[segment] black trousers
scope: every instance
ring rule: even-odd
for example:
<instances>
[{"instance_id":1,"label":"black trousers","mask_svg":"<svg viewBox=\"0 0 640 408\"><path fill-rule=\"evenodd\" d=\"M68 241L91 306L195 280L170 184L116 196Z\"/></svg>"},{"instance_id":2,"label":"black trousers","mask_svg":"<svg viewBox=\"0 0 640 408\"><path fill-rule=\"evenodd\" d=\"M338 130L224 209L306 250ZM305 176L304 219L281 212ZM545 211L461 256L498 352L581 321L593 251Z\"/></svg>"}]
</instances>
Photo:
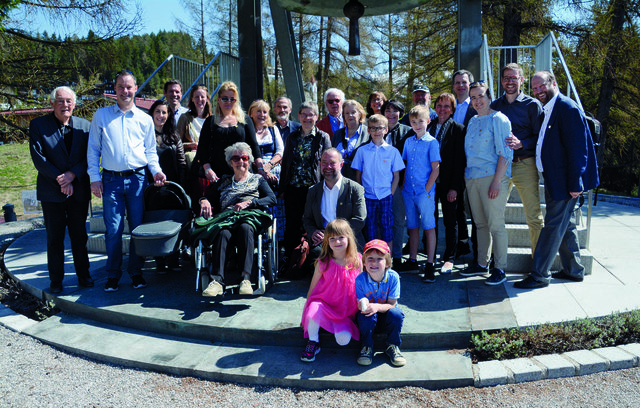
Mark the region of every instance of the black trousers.
<instances>
[{"instance_id":1,"label":"black trousers","mask_svg":"<svg viewBox=\"0 0 640 408\"><path fill-rule=\"evenodd\" d=\"M295 247L299 245L301 237L304 233L303 222L303 216L309 187L298 187L286 186L284 192L284 201L286 226L284 239L285 243L285 252L287 256L290 256Z\"/></svg>"},{"instance_id":2,"label":"black trousers","mask_svg":"<svg viewBox=\"0 0 640 408\"><path fill-rule=\"evenodd\" d=\"M438 233L438 219L439 215L438 208L438 202L442 203L441 204L443 215L443 221L445 228L445 250L442 259L444 261L452 261L455 257L458 238L457 206L457 200L453 202L449 202L447 199L447 195L449 190L441 187L437 183L436 188L435 202L436 238ZM466 228L466 224L465 222L464 228Z\"/></svg>"},{"instance_id":3,"label":"black trousers","mask_svg":"<svg viewBox=\"0 0 640 408\"><path fill-rule=\"evenodd\" d=\"M224 283L225 273L225 264L228 244L232 237L237 247L239 258L238 267L242 268L241 273L245 272L251 274L253 265L253 260L255 245L255 230L251 225L244 223L234 225L231 229L224 229L220 231L214 240L213 247L212 278Z\"/></svg>"},{"instance_id":4,"label":"black trousers","mask_svg":"<svg viewBox=\"0 0 640 408\"><path fill-rule=\"evenodd\" d=\"M62 202L41 202L47 237L47 257L50 282L61 283L64 277L64 262L65 258L64 251L65 230L68 228L75 270L78 278L89 278L89 262L87 246L88 235L86 229L86 224L89 201L79 201L69 198Z\"/></svg>"}]
</instances>

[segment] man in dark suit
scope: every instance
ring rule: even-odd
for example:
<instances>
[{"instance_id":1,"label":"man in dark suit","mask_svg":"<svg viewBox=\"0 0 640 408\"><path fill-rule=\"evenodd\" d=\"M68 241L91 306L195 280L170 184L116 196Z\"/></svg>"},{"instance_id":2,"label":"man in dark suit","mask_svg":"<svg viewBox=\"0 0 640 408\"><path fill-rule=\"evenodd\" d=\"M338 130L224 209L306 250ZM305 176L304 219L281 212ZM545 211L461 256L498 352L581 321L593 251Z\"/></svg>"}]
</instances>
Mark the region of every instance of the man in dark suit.
<instances>
[{"instance_id":1,"label":"man in dark suit","mask_svg":"<svg viewBox=\"0 0 640 408\"><path fill-rule=\"evenodd\" d=\"M75 269L80 287L94 287L94 282L90 276L88 254L86 246L87 242L86 222L90 197L90 188L87 170L87 147L90 124L87 120L73 116L76 99L75 93L69 87L58 87L51 93L50 102L54 111L48 115L32 120L29 128L31 157L38 172L37 179L37 198L41 201L47 237L47 256L51 293L60 293L63 289L62 283L64 275L64 247L65 229L68 228Z\"/></svg>"},{"instance_id":2,"label":"man in dark suit","mask_svg":"<svg viewBox=\"0 0 640 408\"><path fill-rule=\"evenodd\" d=\"M358 242L359 251L364 247L364 237L362 233L366 216L366 208L363 187L354 181L342 176L341 171L343 164L342 155L334 148L329 148L323 152L321 159L321 169L324 179L310 188L308 192L303 219L304 228L310 241L311 251L310 256L314 261L319 256L322 242L324 238L324 229L327 224L337 218L342 218L348 221Z\"/></svg>"},{"instance_id":3,"label":"man in dark suit","mask_svg":"<svg viewBox=\"0 0 640 408\"><path fill-rule=\"evenodd\" d=\"M546 214L543 227L536 248L533 261L533 270L525 280L515 282L514 286L518 288L530 289L548 286L550 278L581 282L584 277L584 268L580 262L580 249L575 222L575 207L578 199L584 191L595 188L599 183L594 146L585 116L575 102L560 93L554 76L551 72L542 71L536 73L532 79L532 90L534 95L544 106L544 120L542 124L536 150L536 162L538 169L543 175L545 183ZM559 251L563 269L550 275L550 267Z\"/></svg>"}]
</instances>

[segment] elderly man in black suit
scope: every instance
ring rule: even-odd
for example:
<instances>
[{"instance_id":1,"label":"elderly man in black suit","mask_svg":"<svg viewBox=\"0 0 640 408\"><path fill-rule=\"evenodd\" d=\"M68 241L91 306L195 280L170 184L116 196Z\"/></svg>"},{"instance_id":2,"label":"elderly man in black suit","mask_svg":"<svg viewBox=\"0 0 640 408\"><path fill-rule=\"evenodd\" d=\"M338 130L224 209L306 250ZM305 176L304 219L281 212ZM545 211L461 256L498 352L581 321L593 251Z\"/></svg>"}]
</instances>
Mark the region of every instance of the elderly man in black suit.
<instances>
[{"instance_id":1,"label":"elderly man in black suit","mask_svg":"<svg viewBox=\"0 0 640 408\"><path fill-rule=\"evenodd\" d=\"M87 170L87 147L90 124L87 120L72 115L77 97L71 88L62 86L54 89L49 99L54 113L31 120L29 129L31 157L38 172L37 181L37 198L41 201L47 237L47 256L51 293L60 293L63 289L62 283L64 275L64 247L65 229L68 228L75 269L79 287L93 287L94 283L89 272L89 260L86 246L87 240L86 222L90 197L90 185Z\"/></svg>"}]
</instances>

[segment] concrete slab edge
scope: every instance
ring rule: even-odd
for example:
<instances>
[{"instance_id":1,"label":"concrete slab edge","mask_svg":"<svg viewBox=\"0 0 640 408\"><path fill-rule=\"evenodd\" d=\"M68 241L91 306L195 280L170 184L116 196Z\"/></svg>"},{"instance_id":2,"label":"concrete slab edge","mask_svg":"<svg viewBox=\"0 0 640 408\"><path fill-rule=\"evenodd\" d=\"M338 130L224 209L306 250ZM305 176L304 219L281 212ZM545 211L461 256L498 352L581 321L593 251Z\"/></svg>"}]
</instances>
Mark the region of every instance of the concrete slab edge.
<instances>
[{"instance_id":1,"label":"concrete slab edge","mask_svg":"<svg viewBox=\"0 0 640 408\"><path fill-rule=\"evenodd\" d=\"M640 366L640 343L633 343L625 345L600 348L592 350L580 350L558 354L535 356L531 358L520 358L508 360L495 360L473 364L474 385L479 388L500 385L582 375L586 375L604 371L610 371Z\"/></svg>"},{"instance_id":2,"label":"concrete slab edge","mask_svg":"<svg viewBox=\"0 0 640 408\"><path fill-rule=\"evenodd\" d=\"M38 322L23 315L14 311L8 307L0 303L0 325L8 329L18 333L23 333L23 331L32 326L38 323Z\"/></svg>"}]
</instances>

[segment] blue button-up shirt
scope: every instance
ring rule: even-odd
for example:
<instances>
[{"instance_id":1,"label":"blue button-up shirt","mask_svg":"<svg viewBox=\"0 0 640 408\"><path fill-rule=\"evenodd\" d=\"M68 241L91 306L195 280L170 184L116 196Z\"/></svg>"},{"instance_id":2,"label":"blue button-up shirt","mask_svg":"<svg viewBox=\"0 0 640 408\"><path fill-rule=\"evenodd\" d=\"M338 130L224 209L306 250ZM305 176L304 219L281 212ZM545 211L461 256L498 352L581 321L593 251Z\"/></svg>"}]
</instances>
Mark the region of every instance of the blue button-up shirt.
<instances>
[{"instance_id":1,"label":"blue button-up shirt","mask_svg":"<svg viewBox=\"0 0 640 408\"><path fill-rule=\"evenodd\" d=\"M507 102L506 94L491 103L491 108L504 114L510 121L513 134L522 142L523 147L514 151L514 157L527 157L535 155L535 151L541 124L542 107L539 101L521 92L512 103Z\"/></svg>"},{"instance_id":2,"label":"blue button-up shirt","mask_svg":"<svg viewBox=\"0 0 640 408\"><path fill-rule=\"evenodd\" d=\"M439 145L438 141L427 132L422 138L418 139L416 135L410 137L406 140L402 156L406 163L406 170L404 186L404 191L408 193L417 194L425 191L427 183L432 171L432 162L441 162ZM432 188L428 193L435 191L435 182Z\"/></svg>"},{"instance_id":3,"label":"blue button-up shirt","mask_svg":"<svg viewBox=\"0 0 640 408\"><path fill-rule=\"evenodd\" d=\"M511 162L513 158L513 150L507 145L505 140L509 135L511 131L511 125L508 118L503 114L499 112L494 112L487 115L481 116L475 115L469 122L465 139L465 151L467 162L467 166L465 169L465 177L471 179L491 176L495 174L499 157L503 157L509 161L505 175L511 177Z\"/></svg>"},{"instance_id":4,"label":"blue button-up shirt","mask_svg":"<svg viewBox=\"0 0 640 408\"><path fill-rule=\"evenodd\" d=\"M456 109L452 117L454 121L460 124L464 124L464 120L465 118L470 105L470 99L468 96L467 99L462 103L460 103L456 105Z\"/></svg>"},{"instance_id":5,"label":"blue button-up shirt","mask_svg":"<svg viewBox=\"0 0 640 408\"><path fill-rule=\"evenodd\" d=\"M362 183L365 190L365 198L380 200L391 195L391 187L393 180L394 172L404 169L405 167L398 149L384 142L379 146L371 142L362 146L357 150L351 168L357 170L362 171Z\"/></svg>"},{"instance_id":6,"label":"blue button-up shirt","mask_svg":"<svg viewBox=\"0 0 640 408\"><path fill-rule=\"evenodd\" d=\"M91 122L87 152L88 172L91 182L101 181L100 166L105 169L113 171L125 171L147 166L153 175L161 171L156 151L156 136L152 117L135 107L127 111L123 111L116 105L98 109L95 113Z\"/></svg>"}]
</instances>

